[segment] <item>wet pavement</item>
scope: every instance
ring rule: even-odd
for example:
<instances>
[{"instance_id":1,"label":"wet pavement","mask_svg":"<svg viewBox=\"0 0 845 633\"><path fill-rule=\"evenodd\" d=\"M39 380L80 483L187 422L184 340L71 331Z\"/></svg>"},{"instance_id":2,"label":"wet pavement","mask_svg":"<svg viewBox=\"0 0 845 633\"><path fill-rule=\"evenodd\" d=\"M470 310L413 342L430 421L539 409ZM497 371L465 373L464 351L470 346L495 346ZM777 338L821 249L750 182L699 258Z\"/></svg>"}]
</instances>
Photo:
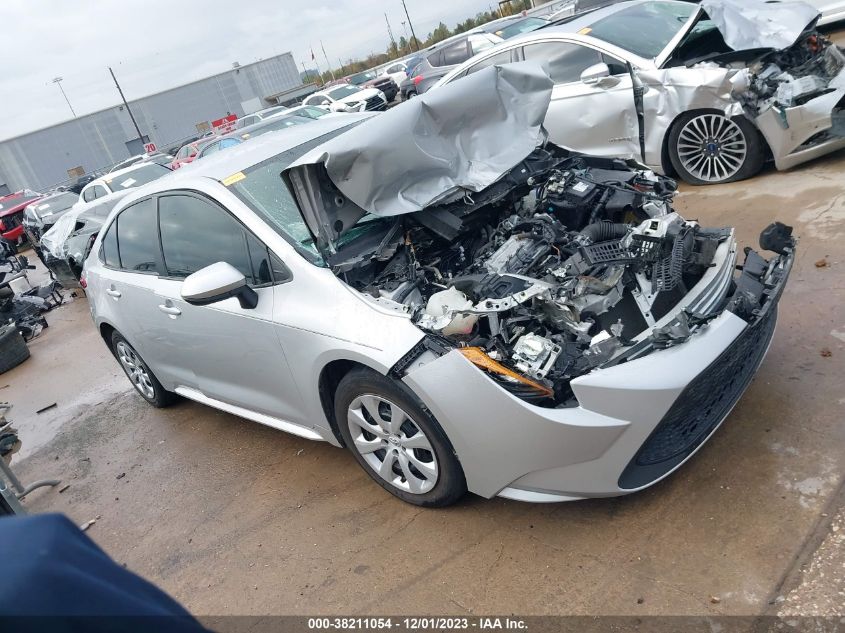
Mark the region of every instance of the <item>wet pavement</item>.
<instances>
[{"instance_id":1,"label":"wet pavement","mask_svg":"<svg viewBox=\"0 0 845 633\"><path fill-rule=\"evenodd\" d=\"M100 517L87 532L117 560L161 586L197 614L329 613L708 614L748 614L812 611L819 582L831 593L820 605L833 605L839 591L825 565L842 566L841 540L827 540L841 502L845 445L843 376L845 372L845 152L786 173L768 172L750 181L709 188L684 187L676 205L681 214L707 225L736 225L741 243L755 246L758 232L774 219L793 225L800 239L799 256L781 305L779 326L767 358L745 396L710 442L676 474L645 492L622 498L543 506L471 497L450 510L422 510L399 502L370 481L347 452L324 444L312 443L191 402L160 411L149 407L133 392L93 328L84 297L48 315L51 327L31 345L32 358L0 378L0 398L15 403L8 415L24 444L11 463L24 481L59 476L69 489L36 491L25 503L30 512L64 511L78 524ZM55 402L57 406L40 414L36 410Z\"/></svg>"}]
</instances>

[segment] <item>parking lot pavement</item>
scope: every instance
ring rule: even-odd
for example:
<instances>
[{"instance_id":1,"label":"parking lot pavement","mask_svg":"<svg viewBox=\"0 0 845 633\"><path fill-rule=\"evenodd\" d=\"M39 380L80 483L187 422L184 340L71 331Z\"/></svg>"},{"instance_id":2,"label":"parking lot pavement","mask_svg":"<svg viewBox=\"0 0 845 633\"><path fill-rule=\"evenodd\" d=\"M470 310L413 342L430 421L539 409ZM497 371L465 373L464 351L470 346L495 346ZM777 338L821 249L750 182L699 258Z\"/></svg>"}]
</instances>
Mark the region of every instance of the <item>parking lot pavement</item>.
<instances>
[{"instance_id":1,"label":"parking lot pavement","mask_svg":"<svg viewBox=\"0 0 845 633\"><path fill-rule=\"evenodd\" d=\"M845 261L845 152L781 175L770 171L751 181L710 188L685 187L677 200L678 211L707 225L736 224L742 244L755 244L759 230L776 218L796 227L801 250L781 307L779 327L769 354L752 386L712 440L679 472L645 492L628 497L543 506L471 497L450 510L424 510L403 504L372 483L347 452L324 444L312 443L188 401L162 411L149 407L132 391L93 329L82 298L48 315L51 326L32 346L32 359L0 377L1 397L16 404L10 415L24 445L12 462L23 481L56 476L71 485L66 491L38 490L25 503L30 512L63 511L79 524L99 517L88 533L118 561L163 587L196 614L332 613L703 614L776 612L779 597L807 585L800 569L827 531L845 466L842 378L845 367L845 284L842 272ZM54 401L58 406L39 415L35 410Z\"/></svg>"}]
</instances>

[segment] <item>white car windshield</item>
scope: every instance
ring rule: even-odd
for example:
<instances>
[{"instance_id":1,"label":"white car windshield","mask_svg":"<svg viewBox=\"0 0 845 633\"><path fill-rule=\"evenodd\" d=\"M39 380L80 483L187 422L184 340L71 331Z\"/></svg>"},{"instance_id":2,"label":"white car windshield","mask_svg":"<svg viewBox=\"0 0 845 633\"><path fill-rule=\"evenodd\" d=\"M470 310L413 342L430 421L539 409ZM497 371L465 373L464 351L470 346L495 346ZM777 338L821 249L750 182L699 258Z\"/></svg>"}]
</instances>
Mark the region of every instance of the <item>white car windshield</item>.
<instances>
[{"instance_id":1,"label":"white car windshield","mask_svg":"<svg viewBox=\"0 0 845 633\"><path fill-rule=\"evenodd\" d=\"M171 172L168 168L156 163L141 166L134 170L105 179L105 181L113 192L136 187L151 182Z\"/></svg>"},{"instance_id":2,"label":"white car windshield","mask_svg":"<svg viewBox=\"0 0 845 633\"><path fill-rule=\"evenodd\" d=\"M354 94L360 92L360 88L356 86L352 85L344 85L332 89L327 92L327 95L334 100L338 100Z\"/></svg>"},{"instance_id":3,"label":"white car windshield","mask_svg":"<svg viewBox=\"0 0 845 633\"><path fill-rule=\"evenodd\" d=\"M652 59L660 55L672 39L697 10L697 6L693 4L670 2L651 2L626 8L600 20L579 32L612 44L644 58Z\"/></svg>"}]
</instances>

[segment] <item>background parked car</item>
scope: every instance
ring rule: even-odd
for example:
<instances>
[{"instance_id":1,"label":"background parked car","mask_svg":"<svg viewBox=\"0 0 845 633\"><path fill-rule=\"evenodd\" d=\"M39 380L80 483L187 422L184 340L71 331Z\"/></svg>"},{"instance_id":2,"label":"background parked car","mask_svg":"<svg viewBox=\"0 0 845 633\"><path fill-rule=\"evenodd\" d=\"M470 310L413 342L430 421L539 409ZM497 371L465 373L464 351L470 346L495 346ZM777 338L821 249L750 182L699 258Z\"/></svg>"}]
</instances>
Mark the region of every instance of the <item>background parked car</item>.
<instances>
[{"instance_id":1,"label":"background parked car","mask_svg":"<svg viewBox=\"0 0 845 633\"><path fill-rule=\"evenodd\" d=\"M348 83L364 88L374 88L381 91L385 96L388 102L392 102L398 93L399 89L397 84L389 77L382 75L378 75L375 71L369 70L351 76L347 78Z\"/></svg>"},{"instance_id":2,"label":"background parked car","mask_svg":"<svg viewBox=\"0 0 845 633\"><path fill-rule=\"evenodd\" d=\"M321 107L333 112L360 112L387 109L388 102L384 94L379 90L372 88L363 89L351 84L342 84L314 93L304 100L302 104Z\"/></svg>"},{"instance_id":3,"label":"background parked car","mask_svg":"<svg viewBox=\"0 0 845 633\"><path fill-rule=\"evenodd\" d=\"M503 41L500 37L485 32L481 30L476 30L449 38L431 47L426 50L420 63L414 70L410 85L406 86L402 97L409 98L424 93L440 79L459 65L476 55L491 48Z\"/></svg>"},{"instance_id":4,"label":"background parked car","mask_svg":"<svg viewBox=\"0 0 845 633\"><path fill-rule=\"evenodd\" d=\"M586 153L609 157L634 157L658 172L676 174L691 184L709 184L739 180L755 175L770 155L781 170L845 146L845 136L833 123L845 113L840 104L845 96L845 58L837 48L813 32L802 32L802 25L781 25L784 32L791 28L795 38L789 47L761 49L758 41L743 46L754 34L740 34L741 43L728 44L732 30L710 18L701 6L690 2L643 0L612 5L508 41L452 70L438 85L450 83L486 67L529 59L546 64L555 85L544 125L552 141ZM750 0L754 10L747 15L770 25L788 6ZM790 10L812 22L813 11L805 5L795 2ZM647 86L638 102L634 87ZM708 68L694 66L700 59L710 61ZM741 97L736 99L735 79L739 81ZM725 112L732 107L738 114L732 117ZM759 78L766 68L770 78ZM750 67L741 68L744 59Z\"/></svg>"},{"instance_id":5,"label":"background parked car","mask_svg":"<svg viewBox=\"0 0 845 633\"><path fill-rule=\"evenodd\" d=\"M202 147L217 136L212 136L201 138L187 143L180 148L170 164L170 169L174 170L186 164L190 164L196 157Z\"/></svg>"},{"instance_id":6,"label":"background parked car","mask_svg":"<svg viewBox=\"0 0 845 633\"><path fill-rule=\"evenodd\" d=\"M317 119L332 114L324 109L316 106L304 105L300 105L289 109L287 113L288 115L292 115L314 119Z\"/></svg>"},{"instance_id":7,"label":"background parked car","mask_svg":"<svg viewBox=\"0 0 845 633\"><path fill-rule=\"evenodd\" d=\"M53 226L58 219L72 208L79 200L78 194L70 191L64 191L49 194L27 206L24 211L23 222L23 227L29 241L37 251L41 236Z\"/></svg>"},{"instance_id":8,"label":"background parked car","mask_svg":"<svg viewBox=\"0 0 845 633\"><path fill-rule=\"evenodd\" d=\"M384 68L381 72L381 76L389 77L397 86L397 94L398 92L398 88L407 77L407 63L404 61L395 61Z\"/></svg>"},{"instance_id":9,"label":"background parked car","mask_svg":"<svg viewBox=\"0 0 845 633\"><path fill-rule=\"evenodd\" d=\"M28 189L25 189L0 198L0 236L5 239L14 242L20 242L24 236L23 218L24 210L30 205L42 198L42 194L33 191Z\"/></svg>"},{"instance_id":10,"label":"background parked car","mask_svg":"<svg viewBox=\"0 0 845 633\"><path fill-rule=\"evenodd\" d=\"M494 34L506 40L516 36L531 32L549 25L549 21L540 17L525 17L509 24L500 29L496 30Z\"/></svg>"},{"instance_id":11,"label":"background parked car","mask_svg":"<svg viewBox=\"0 0 845 633\"><path fill-rule=\"evenodd\" d=\"M127 190L143 185L171 172L168 167L155 163L147 162L137 164L105 175L93 180L84 187L79 196L81 202L90 202L116 192Z\"/></svg>"},{"instance_id":12,"label":"background parked car","mask_svg":"<svg viewBox=\"0 0 845 633\"><path fill-rule=\"evenodd\" d=\"M240 129L249 126L262 120L285 112L288 108L284 106L275 106L245 115L237 120L236 129Z\"/></svg>"}]
</instances>

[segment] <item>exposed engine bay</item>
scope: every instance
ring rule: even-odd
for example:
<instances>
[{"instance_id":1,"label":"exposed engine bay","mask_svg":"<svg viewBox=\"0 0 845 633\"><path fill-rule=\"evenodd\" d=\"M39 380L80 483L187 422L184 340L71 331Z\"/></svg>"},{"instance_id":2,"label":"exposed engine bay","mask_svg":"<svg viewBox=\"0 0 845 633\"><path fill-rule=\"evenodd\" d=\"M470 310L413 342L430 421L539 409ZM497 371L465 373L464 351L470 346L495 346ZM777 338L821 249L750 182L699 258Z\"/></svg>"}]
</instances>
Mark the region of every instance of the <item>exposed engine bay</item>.
<instances>
[{"instance_id":1,"label":"exposed engine bay","mask_svg":"<svg viewBox=\"0 0 845 633\"><path fill-rule=\"evenodd\" d=\"M735 94L750 115L755 117L770 108L787 108L800 105L832 89L831 85L840 75L845 67L845 54L827 38L818 32L812 31L804 34L791 48L770 53L752 63L748 68L748 79L745 85L738 84Z\"/></svg>"},{"instance_id":2,"label":"exposed engine bay","mask_svg":"<svg viewBox=\"0 0 845 633\"><path fill-rule=\"evenodd\" d=\"M415 324L428 333L427 342L445 349L462 347L464 355L512 393L543 406L559 406L571 400L570 380L621 358L645 332L651 350L681 344L714 315L682 314L669 326L654 325L673 310L712 265L719 245L733 239L731 229L705 229L680 217L671 206L677 183L626 161L572 155L551 145L536 151L493 186L464 200L397 217L364 219L355 229L363 232L327 259L337 275L374 301L410 313Z\"/></svg>"}]
</instances>

